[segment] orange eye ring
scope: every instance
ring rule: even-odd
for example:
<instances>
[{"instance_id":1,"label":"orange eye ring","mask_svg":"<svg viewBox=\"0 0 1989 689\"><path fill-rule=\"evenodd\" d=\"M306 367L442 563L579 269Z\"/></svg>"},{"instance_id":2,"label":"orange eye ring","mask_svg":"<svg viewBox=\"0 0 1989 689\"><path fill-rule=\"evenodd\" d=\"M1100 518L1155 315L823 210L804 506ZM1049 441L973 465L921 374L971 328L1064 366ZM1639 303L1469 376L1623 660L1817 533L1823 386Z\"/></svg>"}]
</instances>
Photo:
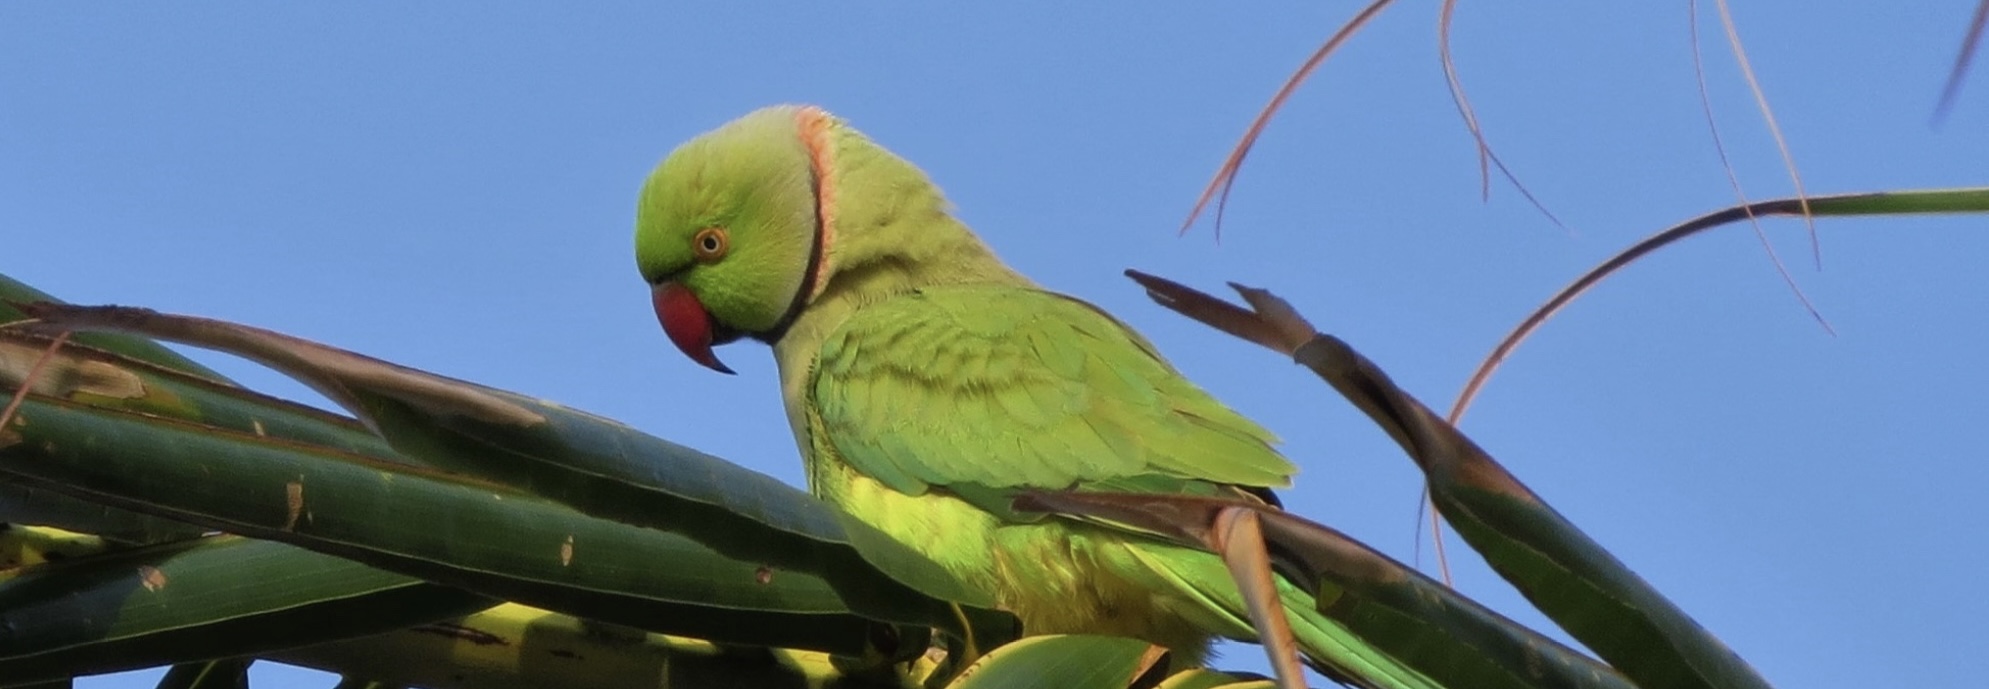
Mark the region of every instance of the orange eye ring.
<instances>
[{"instance_id":1,"label":"orange eye ring","mask_svg":"<svg viewBox=\"0 0 1989 689\"><path fill-rule=\"evenodd\" d=\"M693 254L697 261L705 263L714 262L724 257L729 249L729 237L725 229L720 227L710 227L699 231L693 236L692 247Z\"/></svg>"}]
</instances>

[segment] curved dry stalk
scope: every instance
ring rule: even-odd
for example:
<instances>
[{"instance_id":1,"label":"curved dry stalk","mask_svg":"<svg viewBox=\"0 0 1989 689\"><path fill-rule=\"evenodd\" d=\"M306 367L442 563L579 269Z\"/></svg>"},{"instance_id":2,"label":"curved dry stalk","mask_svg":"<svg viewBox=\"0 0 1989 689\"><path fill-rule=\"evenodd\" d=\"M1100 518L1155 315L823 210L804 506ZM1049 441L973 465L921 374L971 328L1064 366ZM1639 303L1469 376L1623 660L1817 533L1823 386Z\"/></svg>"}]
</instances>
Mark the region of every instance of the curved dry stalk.
<instances>
[{"instance_id":1,"label":"curved dry stalk","mask_svg":"<svg viewBox=\"0 0 1989 689\"><path fill-rule=\"evenodd\" d=\"M1446 418L1454 425L1498 367L1523 341L1560 310L1608 276L1664 246L1723 224L1762 215L1808 215L1809 199L1795 198L1760 202L1724 209L1659 232L1636 243L1580 276L1531 313L1503 339L1472 373Z\"/></svg>"},{"instance_id":2,"label":"curved dry stalk","mask_svg":"<svg viewBox=\"0 0 1989 689\"><path fill-rule=\"evenodd\" d=\"M1427 484L1420 490L1416 513L1417 528L1419 532L1423 521L1427 518L1434 556L1437 562L1441 582L1447 587L1454 588L1454 582L1448 564L1442 517L1433 507L1432 500ZM1417 539L1413 552L1413 561L1416 568L1420 570L1421 541Z\"/></svg>"},{"instance_id":3,"label":"curved dry stalk","mask_svg":"<svg viewBox=\"0 0 1989 689\"><path fill-rule=\"evenodd\" d=\"M1954 62L1933 115L1933 123L1938 125L1953 105L1984 32L1985 25L1989 25L1989 0L1981 0L1977 6Z\"/></svg>"},{"instance_id":4,"label":"curved dry stalk","mask_svg":"<svg viewBox=\"0 0 1989 689\"><path fill-rule=\"evenodd\" d=\"M1714 0L1731 50L1753 96L1792 180L1796 196L1802 207L1802 213L1810 240L1814 263L1821 269L1820 246L1804 185L1783 134L1754 72L1738 34L1727 0Z\"/></svg>"},{"instance_id":5,"label":"curved dry stalk","mask_svg":"<svg viewBox=\"0 0 1989 689\"><path fill-rule=\"evenodd\" d=\"M1517 177L1489 145L1457 73L1450 42L1450 30L1457 0L1445 0L1440 7L1438 20L1440 65L1452 100L1474 141L1478 155L1481 184L1481 201L1488 201L1490 191L1489 166L1495 167L1525 200L1556 226L1571 232Z\"/></svg>"},{"instance_id":6,"label":"curved dry stalk","mask_svg":"<svg viewBox=\"0 0 1989 689\"><path fill-rule=\"evenodd\" d=\"M1712 142L1722 168L1738 202L1745 205L1749 202L1725 149L1710 102L1704 70L1698 30L1697 0L1687 0L1688 18L1688 30L1695 81L1704 119L1708 125ZM1834 329L1797 283L1760 225L1758 218L1750 214L1747 219L1777 272L1802 305L1827 333L1835 335Z\"/></svg>"},{"instance_id":7,"label":"curved dry stalk","mask_svg":"<svg viewBox=\"0 0 1989 689\"><path fill-rule=\"evenodd\" d=\"M1449 36L1458 0L1444 0L1440 7L1438 20L1440 65L1453 102L1473 139L1477 149L1481 182L1481 200L1489 201L1489 166L1495 165L1499 171L1531 205L1554 224L1565 231L1572 231L1540 201L1531 192L1503 162L1491 148L1477 119L1457 72ZM1447 586L1455 585L1448 563L1441 517L1435 510L1427 510L1430 498L1426 487L1418 501L1418 513L1427 515L1430 535L1441 581ZM1774 258L1779 269L1781 260ZM1695 65L1697 59L1695 38Z\"/></svg>"},{"instance_id":8,"label":"curved dry stalk","mask_svg":"<svg viewBox=\"0 0 1989 689\"><path fill-rule=\"evenodd\" d=\"M1245 611L1275 673L1278 689L1305 689L1301 652L1276 584L1276 575L1257 511L1244 502L1223 499L1152 494L1027 491L1015 498L1013 505L1019 510L1080 515L1126 525L1219 555L1245 603ZM1180 293L1188 296L1187 300L1166 302L1170 308L1184 303L1190 314L1210 314L1240 308L1166 279L1128 270L1127 274L1146 287L1151 298ZM1329 665L1317 664L1313 667L1345 684L1346 679L1329 670ZM1269 324L1263 319L1256 319L1260 328ZM1256 341L1275 350L1277 344Z\"/></svg>"},{"instance_id":9,"label":"curved dry stalk","mask_svg":"<svg viewBox=\"0 0 1989 689\"><path fill-rule=\"evenodd\" d=\"M1457 74L1451 48L1450 31L1457 0L1444 0L1439 8L1438 23L1440 64L1454 104L1473 138L1477 149L1481 182L1481 199L1489 200L1489 171L1488 166L1491 152Z\"/></svg>"},{"instance_id":10,"label":"curved dry stalk","mask_svg":"<svg viewBox=\"0 0 1989 689\"><path fill-rule=\"evenodd\" d=\"M1722 223L1753 216L1765 210L1761 207L1772 204L1785 211L1789 200L1777 200L1719 212L1645 238L1579 277L1532 312L1502 340L1472 374L1445 418L1454 425L1461 419L1476 395L1488 381L1499 365L1528 337L1556 313L1605 278L1646 255L1664 246Z\"/></svg>"},{"instance_id":11,"label":"curved dry stalk","mask_svg":"<svg viewBox=\"0 0 1989 689\"><path fill-rule=\"evenodd\" d=\"M1257 630L1280 689L1306 689L1297 643L1276 587L1268 549L1261 528L1257 512L1246 507L1229 507L1218 512L1210 531L1210 543L1223 560L1246 602L1247 611Z\"/></svg>"},{"instance_id":12,"label":"curved dry stalk","mask_svg":"<svg viewBox=\"0 0 1989 689\"><path fill-rule=\"evenodd\" d=\"M269 330L212 319L166 314L147 308L119 306L81 306L44 302L16 305L23 312L53 327L73 327L146 336L161 340L226 351L289 374L347 410L359 410L366 406L354 389L369 389L397 394L402 402L431 413L517 427L529 427L545 423L544 416L483 388ZM376 423L372 418L364 418L370 428Z\"/></svg>"},{"instance_id":13,"label":"curved dry stalk","mask_svg":"<svg viewBox=\"0 0 1989 689\"><path fill-rule=\"evenodd\" d=\"M1178 233L1185 235L1212 199L1217 200L1215 234L1220 239L1221 220L1226 203L1242 163L1272 117L1296 90L1327 57L1356 32L1370 21L1394 0L1374 0L1332 35L1280 88L1266 107L1260 111L1209 184L1205 188L1189 213Z\"/></svg>"},{"instance_id":14,"label":"curved dry stalk","mask_svg":"<svg viewBox=\"0 0 1989 689\"><path fill-rule=\"evenodd\" d=\"M1918 190L1830 195L1814 198L1785 198L1732 207L1710 213L1646 237L1576 279L1534 310L1499 343L1471 374L1447 418L1460 419L1472 400L1507 356L1549 318L1603 279L1657 249L1720 225L1762 215L1800 215L1808 218L1817 207L1830 216L1907 215L1953 213L1989 213L1989 187L1965 187L1948 189Z\"/></svg>"}]
</instances>

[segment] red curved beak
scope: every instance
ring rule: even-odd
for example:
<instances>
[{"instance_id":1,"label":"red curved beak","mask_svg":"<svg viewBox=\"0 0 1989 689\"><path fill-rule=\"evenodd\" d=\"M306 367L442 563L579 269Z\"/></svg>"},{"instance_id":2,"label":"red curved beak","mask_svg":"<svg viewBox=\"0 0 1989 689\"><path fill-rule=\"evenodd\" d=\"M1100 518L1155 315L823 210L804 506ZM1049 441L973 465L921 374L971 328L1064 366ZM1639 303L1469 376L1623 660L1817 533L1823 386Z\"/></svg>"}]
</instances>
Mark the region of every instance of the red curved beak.
<instances>
[{"instance_id":1,"label":"red curved beak","mask_svg":"<svg viewBox=\"0 0 1989 689\"><path fill-rule=\"evenodd\" d=\"M734 373L715 356L712 348L715 342L716 325L711 315L691 291L675 282L667 282L653 287L653 305L659 321L667 336L684 354L697 363L725 374Z\"/></svg>"}]
</instances>

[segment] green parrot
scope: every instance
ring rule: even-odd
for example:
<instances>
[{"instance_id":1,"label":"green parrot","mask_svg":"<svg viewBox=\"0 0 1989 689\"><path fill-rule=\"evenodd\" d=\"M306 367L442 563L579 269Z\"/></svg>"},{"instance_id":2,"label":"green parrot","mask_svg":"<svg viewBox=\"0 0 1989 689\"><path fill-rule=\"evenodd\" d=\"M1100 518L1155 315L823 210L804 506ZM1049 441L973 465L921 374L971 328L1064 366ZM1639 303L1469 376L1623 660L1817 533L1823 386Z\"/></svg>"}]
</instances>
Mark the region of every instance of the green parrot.
<instances>
[{"instance_id":1,"label":"green parrot","mask_svg":"<svg viewBox=\"0 0 1989 689\"><path fill-rule=\"evenodd\" d=\"M1270 488L1287 486L1297 468L1273 449L1274 437L1183 378L1139 334L1092 305L1044 289L1005 265L949 211L949 204L925 174L818 107L782 106L754 112L680 146L655 169L640 193L635 241L637 261L668 339L698 364L730 374L712 347L748 336L771 345L777 362L784 402L813 493L930 557L968 583L993 591L1000 606L1018 616L1026 634L1089 633L1136 637L1168 647L1182 665L1201 663L1214 636L1256 640L1241 596L1219 557L1107 525L1017 513L1009 505L1015 493L1028 489L1167 492L1276 501ZM1316 613L1311 595L1284 587L1299 645L1314 665L1337 679L1390 687L1428 686L1428 681Z\"/></svg>"}]
</instances>

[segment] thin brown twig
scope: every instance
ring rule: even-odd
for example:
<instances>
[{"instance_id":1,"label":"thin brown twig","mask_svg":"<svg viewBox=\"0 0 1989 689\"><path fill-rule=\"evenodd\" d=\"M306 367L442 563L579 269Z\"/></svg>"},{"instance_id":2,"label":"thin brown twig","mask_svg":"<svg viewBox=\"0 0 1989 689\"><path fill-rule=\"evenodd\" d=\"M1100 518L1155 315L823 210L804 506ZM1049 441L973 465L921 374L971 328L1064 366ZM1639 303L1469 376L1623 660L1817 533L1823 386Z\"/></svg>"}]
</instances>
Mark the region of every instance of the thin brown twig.
<instances>
[{"instance_id":1,"label":"thin brown twig","mask_svg":"<svg viewBox=\"0 0 1989 689\"><path fill-rule=\"evenodd\" d=\"M47 364L67 341L72 331L64 330L54 337L48 346L39 356L23 377L18 388L11 397L4 410L0 410L0 432L4 430L17 412Z\"/></svg>"},{"instance_id":2,"label":"thin brown twig","mask_svg":"<svg viewBox=\"0 0 1989 689\"><path fill-rule=\"evenodd\" d=\"M1211 548L1219 553L1245 600L1248 614L1252 617L1280 689L1306 689L1296 640L1275 583L1267 547L1256 510L1246 507L1228 507L1219 511L1210 529Z\"/></svg>"},{"instance_id":3,"label":"thin brown twig","mask_svg":"<svg viewBox=\"0 0 1989 689\"><path fill-rule=\"evenodd\" d=\"M1220 239L1221 222L1228 198L1242 163L1270 120L1296 90L1330 54L1389 5L1394 0L1374 0L1332 35L1280 88L1266 107L1262 109L1196 202L1178 232L1184 236L1212 199L1217 200L1215 236Z\"/></svg>"},{"instance_id":4,"label":"thin brown twig","mask_svg":"<svg viewBox=\"0 0 1989 689\"><path fill-rule=\"evenodd\" d=\"M1738 202L1744 206L1749 202L1725 149L1712 108L1704 70L1698 30L1697 0L1687 0L1689 22L1688 29L1691 45L1691 53L1696 85L1704 119L1708 125L1711 138L1722 168ZM1798 284L1763 229L1757 217L1750 212L1747 218L1754 232L1781 278L1792 291L1801 304L1826 332L1834 336L1836 331Z\"/></svg>"},{"instance_id":5,"label":"thin brown twig","mask_svg":"<svg viewBox=\"0 0 1989 689\"><path fill-rule=\"evenodd\" d=\"M1427 516L1433 552L1436 559L1442 583L1447 587L1455 588L1448 565L1445 540L1443 536L1442 517L1434 508L1429 487L1426 482L1419 491L1416 512L1416 530L1420 535L1422 524ZM1420 570L1421 541L1417 538L1413 552L1416 566Z\"/></svg>"},{"instance_id":6,"label":"thin brown twig","mask_svg":"<svg viewBox=\"0 0 1989 689\"><path fill-rule=\"evenodd\" d=\"M1456 71L1451 45L1450 33L1457 0L1443 0L1438 14L1439 57L1442 70L1454 104L1476 144L1481 182L1481 200L1488 201L1490 192L1489 169L1490 148L1477 121L1474 110L1470 104Z\"/></svg>"},{"instance_id":7,"label":"thin brown twig","mask_svg":"<svg viewBox=\"0 0 1989 689\"><path fill-rule=\"evenodd\" d=\"M1447 550L1442 527L1442 518L1436 509L1428 509L1434 555L1436 557L1442 581L1445 586L1454 588L1454 583L1447 556ZM1428 503L1432 500L1426 481L1422 496L1422 501Z\"/></svg>"},{"instance_id":8,"label":"thin brown twig","mask_svg":"<svg viewBox=\"0 0 1989 689\"><path fill-rule=\"evenodd\" d=\"M1452 425L1456 425L1477 395L1506 357L1553 315L1608 276L1656 250L1689 236L1754 215L1783 215L1808 214L1807 199L1777 199L1714 212L1646 237L1575 279L1532 312L1501 341L1473 372L1446 417Z\"/></svg>"},{"instance_id":9,"label":"thin brown twig","mask_svg":"<svg viewBox=\"0 0 1989 689\"><path fill-rule=\"evenodd\" d=\"M1440 7L1438 22L1440 63L1452 100L1474 141L1478 153L1482 201L1489 201L1490 186L1488 165L1496 168L1524 199L1552 223L1563 230L1572 233L1571 229L1546 207L1517 177L1490 146L1467 96L1457 72L1451 49L1450 30L1457 0L1445 0Z\"/></svg>"},{"instance_id":10,"label":"thin brown twig","mask_svg":"<svg viewBox=\"0 0 1989 689\"><path fill-rule=\"evenodd\" d=\"M1820 241L1816 232L1813 215L1810 210L1806 191L1799 172L1782 132L1755 74L1738 34L1727 0L1715 0L1729 45L1744 78L1747 83L1792 180L1796 196L1802 208L1802 214L1812 247L1813 259L1817 267L1821 269Z\"/></svg>"},{"instance_id":11,"label":"thin brown twig","mask_svg":"<svg viewBox=\"0 0 1989 689\"><path fill-rule=\"evenodd\" d=\"M1953 105L1959 94L1960 89L1985 30L1985 25L1989 25L1989 0L1979 0L1969 26L1941 94L1933 115L1933 124L1938 125Z\"/></svg>"}]
</instances>

